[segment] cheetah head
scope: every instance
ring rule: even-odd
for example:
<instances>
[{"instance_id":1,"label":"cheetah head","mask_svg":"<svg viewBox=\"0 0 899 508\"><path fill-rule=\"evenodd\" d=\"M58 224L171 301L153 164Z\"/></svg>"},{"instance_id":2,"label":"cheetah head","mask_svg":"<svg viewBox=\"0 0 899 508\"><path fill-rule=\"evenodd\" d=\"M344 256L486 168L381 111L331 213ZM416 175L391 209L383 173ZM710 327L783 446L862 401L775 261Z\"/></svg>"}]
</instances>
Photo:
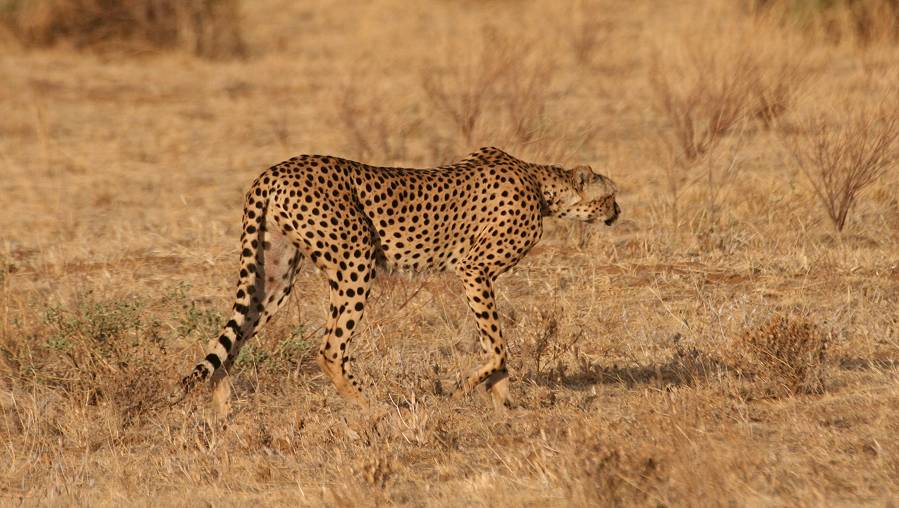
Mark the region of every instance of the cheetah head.
<instances>
[{"instance_id":1,"label":"cheetah head","mask_svg":"<svg viewBox=\"0 0 899 508\"><path fill-rule=\"evenodd\" d=\"M577 166L572 171L572 189L571 198L563 208L561 216L577 219L589 223L594 223L599 220L610 226L616 221L621 211L620 207L616 201L617 186L610 178L595 172L590 166Z\"/></svg>"}]
</instances>

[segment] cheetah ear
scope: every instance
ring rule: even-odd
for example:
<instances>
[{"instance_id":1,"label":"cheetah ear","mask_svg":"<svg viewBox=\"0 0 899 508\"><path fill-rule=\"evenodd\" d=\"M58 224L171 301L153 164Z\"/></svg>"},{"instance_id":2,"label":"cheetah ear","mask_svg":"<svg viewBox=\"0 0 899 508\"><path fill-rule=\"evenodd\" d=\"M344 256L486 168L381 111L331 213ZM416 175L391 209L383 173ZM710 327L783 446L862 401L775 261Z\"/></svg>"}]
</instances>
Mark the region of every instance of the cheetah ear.
<instances>
[{"instance_id":1,"label":"cheetah ear","mask_svg":"<svg viewBox=\"0 0 899 508\"><path fill-rule=\"evenodd\" d=\"M591 167L587 165L579 165L572 169L573 178L578 188L581 188L594 177L594 173Z\"/></svg>"}]
</instances>

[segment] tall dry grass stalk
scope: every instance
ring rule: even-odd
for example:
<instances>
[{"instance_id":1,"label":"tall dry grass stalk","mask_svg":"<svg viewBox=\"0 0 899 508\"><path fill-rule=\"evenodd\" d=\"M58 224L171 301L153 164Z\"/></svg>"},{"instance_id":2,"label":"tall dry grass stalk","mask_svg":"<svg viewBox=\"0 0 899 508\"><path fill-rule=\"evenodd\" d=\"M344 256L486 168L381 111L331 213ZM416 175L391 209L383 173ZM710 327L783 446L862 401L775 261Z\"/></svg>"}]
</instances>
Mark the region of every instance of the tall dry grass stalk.
<instances>
[{"instance_id":1,"label":"tall dry grass stalk","mask_svg":"<svg viewBox=\"0 0 899 508\"><path fill-rule=\"evenodd\" d=\"M690 165L716 147L721 141L743 118L749 102L748 85L753 68L747 55L737 55L734 60L721 61L722 55L705 52L691 52L684 69L664 69L657 55L649 75L658 110L670 123L667 140L671 150L676 152L676 163L683 166Z\"/></svg>"},{"instance_id":2,"label":"tall dry grass stalk","mask_svg":"<svg viewBox=\"0 0 899 508\"><path fill-rule=\"evenodd\" d=\"M829 218L836 229L841 232L845 227L849 213L865 189L872 185L896 164L897 156L895 146L899 131L899 118L894 107L883 106L871 112L863 108L847 114L837 124L820 117L808 121L805 132L797 139L788 139L787 143L798 166L811 184L818 199L824 207Z\"/></svg>"}]
</instances>

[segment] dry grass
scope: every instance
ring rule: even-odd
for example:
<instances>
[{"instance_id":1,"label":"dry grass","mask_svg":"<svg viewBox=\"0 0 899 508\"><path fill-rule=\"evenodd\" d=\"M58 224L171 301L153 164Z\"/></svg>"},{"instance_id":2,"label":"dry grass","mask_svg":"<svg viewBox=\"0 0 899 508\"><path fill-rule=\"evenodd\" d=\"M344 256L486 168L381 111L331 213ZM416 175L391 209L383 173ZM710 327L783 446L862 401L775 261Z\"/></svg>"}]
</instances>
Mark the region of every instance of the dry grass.
<instances>
[{"instance_id":1,"label":"dry grass","mask_svg":"<svg viewBox=\"0 0 899 508\"><path fill-rule=\"evenodd\" d=\"M836 125L823 118L816 118L809 121L803 140L791 142L791 150L802 171L811 183L817 196L837 231L843 231L850 212L864 190L883 177L897 163L897 150L894 146L899 138L899 101L893 100L885 106L881 104L872 112L863 107L842 116Z\"/></svg>"},{"instance_id":2,"label":"dry grass","mask_svg":"<svg viewBox=\"0 0 899 508\"><path fill-rule=\"evenodd\" d=\"M280 0L259 0L240 9L248 58L230 61L208 60L181 46L134 60L128 52L75 51L66 44L29 50L16 43L0 48L0 175L0 404L0 505L371 505L470 506L890 505L899 495L899 316L899 175L888 165L855 202L843 234L834 233L815 192L782 139L811 137L807 122L825 115L835 129L850 125L832 112L876 110L899 85L899 49L890 37L834 42L821 31L722 0L681 3L588 1L478 2L329 1L321 7ZM478 363L475 327L457 283L450 274L414 279L380 275L354 347L355 369L373 384L370 394L392 410L374 425L341 401L312 362L326 311L327 286L307 264L283 313L243 349L232 376L233 405L226 419L216 417L205 392L171 408L161 398L197 357L232 303L243 192L263 167L300 153L327 153L409 166L432 165L489 143L531 160L591 165L617 180L623 214L616 227L593 229L548 220L542 243L496 285L499 310L510 349L515 409L497 413L483 393L457 402L446 395L456 378ZM694 90L701 71L707 92L689 102L696 143L682 143L684 130L658 106L659 88L646 78L659 69L673 95ZM659 138L670 140L669 161L688 157L683 147L706 147L680 173L678 229L670 228L669 183L655 147ZM722 128L714 111L738 111L733 124Z\"/></svg>"}]
</instances>

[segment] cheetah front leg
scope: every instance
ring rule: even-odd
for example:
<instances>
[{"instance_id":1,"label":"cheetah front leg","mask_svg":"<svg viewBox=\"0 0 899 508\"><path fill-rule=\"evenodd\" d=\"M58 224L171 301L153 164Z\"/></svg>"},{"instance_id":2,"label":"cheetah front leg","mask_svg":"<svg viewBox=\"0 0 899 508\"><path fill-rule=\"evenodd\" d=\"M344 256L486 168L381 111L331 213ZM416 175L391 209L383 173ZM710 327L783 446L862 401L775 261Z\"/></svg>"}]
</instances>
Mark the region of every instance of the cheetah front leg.
<instances>
[{"instance_id":1,"label":"cheetah front leg","mask_svg":"<svg viewBox=\"0 0 899 508\"><path fill-rule=\"evenodd\" d=\"M475 316L477 323L481 348L488 358L487 362L466 379L452 396L457 399L482 383L491 394L495 406L508 406L511 402L509 397L507 361L507 350L500 327L493 289L493 277L482 270L471 268L460 270L460 277L464 285L467 302Z\"/></svg>"}]
</instances>

